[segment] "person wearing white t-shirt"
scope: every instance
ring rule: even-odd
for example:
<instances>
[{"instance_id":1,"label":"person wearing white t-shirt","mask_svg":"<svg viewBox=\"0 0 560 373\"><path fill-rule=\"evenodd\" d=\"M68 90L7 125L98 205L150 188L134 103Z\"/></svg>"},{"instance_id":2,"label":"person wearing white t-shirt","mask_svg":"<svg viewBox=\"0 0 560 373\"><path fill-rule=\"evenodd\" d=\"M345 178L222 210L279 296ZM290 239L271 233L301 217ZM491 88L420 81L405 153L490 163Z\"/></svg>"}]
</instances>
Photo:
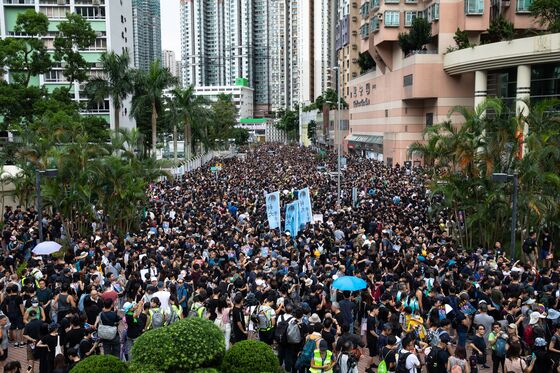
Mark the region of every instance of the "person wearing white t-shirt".
<instances>
[{"instance_id":1,"label":"person wearing white t-shirt","mask_svg":"<svg viewBox=\"0 0 560 373\"><path fill-rule=\"evenodd\" d=\"M409 373L416 373L420 372L421 364L417 356L417 353L415 349L414 339L405 337L402 342L403 348L399 352L399 357L396 364L399 364L401 359L400 357L404 354L408 354L405 364L406 368Z\"/></svg>"},{"instance_id":2,"label":"person wearing white t-shirt","mask_svg":"<svg viewBox=\"0 0 560 373\"><path fill-rule=\"evenodd\" d=\"M169 308L168 303L169 305L170 292L165 289L164 288L163 282L159 282L158 285L158 291L153 294L153 297L157 297L160 301L161 305L160 304L160 308L163 312L167 313Z\"/></svg>"}]
</instances>

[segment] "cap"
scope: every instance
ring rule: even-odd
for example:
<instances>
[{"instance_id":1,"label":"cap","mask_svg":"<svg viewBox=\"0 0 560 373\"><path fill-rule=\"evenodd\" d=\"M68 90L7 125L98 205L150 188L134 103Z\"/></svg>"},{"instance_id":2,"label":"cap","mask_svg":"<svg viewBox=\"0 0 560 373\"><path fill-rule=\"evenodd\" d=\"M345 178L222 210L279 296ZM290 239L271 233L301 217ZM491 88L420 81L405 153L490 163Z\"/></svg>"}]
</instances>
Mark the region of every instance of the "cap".
<instances>
[{"instance_id":1,"label":"cap","mask_svg":"<svg viewBox=\"0 0 560 373\"><path fill-rule=\"evenodd\" d=\"M321 320L317 313L313 313L309 318L309 323L314 324L321 323Z\"/></svg>"},{"instance_id":2,"label":"cap","mask_svg":"<svg viewBox=\"0 0 560 373\"><path fill-rule=\"evenodd\" d=\"M539 322L537 321L542 318L543 318L547 317L536 311L535 311L530 314L530 319L529 324L531 325L533 325Z\"/></svg>"},{"instance_id":3,"label":"cap","mask_svg":"<svg viewBox=\"0 0 560 373\"><path fill-rule=\"evenodd\" d=\"M57 323L51 323L48 328L48 331L49 333L53 331L58 329L61 326Z\"/></svg>"},{"instance_id":4,"label":"cap","mask_svg":"<svg viewBox=\"0 0 560 373\"><path fill-rule=\"evenodd\" d=\"M555 320L559 318L560 316L560 312L554 309L549 309L547 318L551 320Z\"/></svg>"},{"instance_id":5,"label":"cap","mask_svg":"<svg viewBox=\"0 0 560 373\"><path fill-rule=\"evenodd\" d=\"M320 351L324 351L328 350L328 342L327 344L326 340L322 339L321 340L319 343L319 349Z\"/></svg>"},{"instance_id":6,"label":"cap","mask_svg":"<svg viewBox=\"0 0 560 373\"><path fill-rule=\"evenodd\" d=\"M508 326L508 328L516 330L514 329L517 329L517 325L514 323L510 323Z\"/></svg>"},{"instance_id":7,"label":"cap","mask_svg":"<svg viewBox=\"0 0 560 373\"><path fill-rule=\"evenodd\" d=\"M439 338L441 342L446 344L450 342L451 340L451 339L448 333L442 333Z\"/></svg>"},{"instance_id":8,"label":"cap","mask_svg":"<svg viewBox=\"0 0 560 373\"><path fill-rule=\"evenodd\" d=\"M134 306L134 303L130 302L126 302L123 306L122 311L126 313L127 312Z\"/></svg>"}]
</instances>

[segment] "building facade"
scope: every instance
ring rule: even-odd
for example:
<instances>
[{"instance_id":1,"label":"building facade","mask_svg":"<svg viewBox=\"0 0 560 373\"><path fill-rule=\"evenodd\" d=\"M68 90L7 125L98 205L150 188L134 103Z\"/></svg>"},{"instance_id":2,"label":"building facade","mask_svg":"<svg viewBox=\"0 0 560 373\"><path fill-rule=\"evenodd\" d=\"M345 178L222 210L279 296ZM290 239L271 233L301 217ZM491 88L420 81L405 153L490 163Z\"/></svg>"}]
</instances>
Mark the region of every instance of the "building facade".
<instances>
[{"instance_id":1,"label":"building facade","mask_svg":"<svg viewBox=\"0 0 560 373\"><path fill-rule=\"evenodd\" d=\"M148 70L151 63L157 60L162 60L161 35L161 23L160 0L132 0L132 14L134 34L134 59L136 67L143 70Z\"/></svg>"},{"instance_id":2,"label":"building facade","mask_svg":"<svg viewBox=\"0 0 560 373\"><path fill-rule=\"evenodd\" d=\"M0 38L11 37L18 37L14 30L18 14L31 9L46 15L49 20L49 32L43 39L50 53L54 51L54 39L57 34L57 25L66 18L66 13L78 13L86 19L97 34L97 38L94 44L86 50L80 51L85 60L91 64L90 76L104 76L101 70L100 57L104 51L113 51L120 54L127 50L132 55L133 51L132 10L130 2L101 0L5 0L0 5ZM103 117L113 129L115 120L112 103L108 98L100 104L91 104L83 92L83 86L76 82L72 84L71 92L74 96L75 100L84 103L83 115L94 115ZM32 77L31 84L47 87L48 92L60 87L68 87L69 83L64 76L61 67L53 67L49 73ZM135 126L134 118L130 118L130 100L125 100L122 106L120 116L120 128L131 128ZM10 79L8 74L6 79Z\"/></svg>"},{"instance_id":3,"label":"building facade","mask_svg":"<svg viewBox=\"0 0 560 373\"><path fill-rule=\"evenodd\" d=\"M239 120L246 118L252 118L254 113L254 109L253 105L254 101L254 90L247 85L242 79L239 79L236 85L228 86L195 86L195 95L204 97L210 101L215 101L219 94L224 94L231 95L233 103L235 104Z\"/></svg>"},{"instance_id":4,"label":"building facade","mask_svg":"<svg viewBox=\"0 0 560 373\"><path fill-rule=\"evenodd\" d=\"M176 60L176 55L174 51L168 50L163 50L162 53L162 65L165 69L166 67L172 75L177 78L179 77L179 71L178 66L180 66L180 62Z\"/></svg>"},{"instance_id":5,"label":"building facade","mask_svg":"<svg viewBox=\"0 0 560 373\"><path fill-rule=\"evenodd\" d=\"M338 5L335 35L335 48L337 56L337 65L340 69L339 89L343 98L347 99L350 93L348 82L357 77L360 71L358 60L360 52L359 47L360 40L358 34L360 26L360 9L358 0L340 0Z\"/></svg>"},{"instance_id":6,"label":"building facade","mask_svg":"<svg viewBox=\"0 0 560 373\"><path fill-rule=\"evenodd\" d=\"M449 48L455 47L454 35L457 28L467 31L470 41L478 44L487 32L491 19L501 14L512 22L517 30L538 26L530 15L527 3L521 0L492 2L481 0L466 0L458 2L403 0L361 0L360 51L369 53L375 62L377 69L350 80L348 100L350 108L350 134L347 138L348 150L368 156L375 156L389 164L401 163L411 159L408 149L412 143L423 140L423 131L427 126L449 119L454 123L460 124L460 117L448 116L451 109L457 105L470 107L474 106L475 74L471 70L461 74L450 74L444 68L444 57ZM433 37L430 43L405 55L398 44L398 34L408 31L416 17L423 17L430 23ZM492 54L491 48L487 53Z\"/></svg>"}]
</instances>

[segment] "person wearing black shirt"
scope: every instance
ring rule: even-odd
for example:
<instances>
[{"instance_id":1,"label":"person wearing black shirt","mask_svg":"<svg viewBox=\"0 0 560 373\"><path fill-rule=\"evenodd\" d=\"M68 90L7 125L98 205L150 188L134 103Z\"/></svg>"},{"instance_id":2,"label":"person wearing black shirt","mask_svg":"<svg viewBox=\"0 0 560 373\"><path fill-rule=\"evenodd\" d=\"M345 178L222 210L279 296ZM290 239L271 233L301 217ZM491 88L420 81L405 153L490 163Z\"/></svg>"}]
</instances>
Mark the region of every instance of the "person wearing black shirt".
<instances>
[{"instance_id":1,"label":"person wearing black shirt","mask_svg":"<svg viewBox=\"0 0 560 373\"><path fill-rule=\"evenodd\" d=\"M234 306L232 310L232 332L234 338L234 342L242 341L247 339L247 331L243 309L243 297L241 293L237 293L234 298Z\"/></svg>"},{"instance_id":2,"label":"person wearing black shirt","mask_svg":"<svg viewBox=\"0 0 560 373\"><path fill-rule=\"evenodd\" d=\"M132 359L131 353L132 347L136 338L137 338L142 334L147 322L147 315L142 312L144 307L144 303L145 302L141 301L137 304L128 302L124 304L123 309L125 315L127 327L127 332L126 351L128 355L128 360Z\"/></svg>"},{"instance_id":3,"label":"person wearing black shirt","mask_svg":"<svg viewBox=\"0 0 560 373\"><path fill-rule=\"evenodd\" d=\"M107 326L118 327L119 321L120 319L115 311L114 312L113 301L110 299L106 299L104 302L104 306L102 311L99 315L94 327L98 328L102 324ZM105 355L112 355L118 357L120 356L120 340L118 330L114 338L111 340L104 339L102 342L103 344L103 350Z\"/></svg>"},{"instance_id":4,"label":"person wearing black shirt","mask_svg":"<svg viewBox=\"0 0 560 373\"><path fill-rule=\"evenodd\" d=\"M58 332L59 324L51 324L48 329L49 333L45 336L37 343L36 348L42 349L40 361L40 373L48 373L52 371L55 356L56 348L59 342L59 337Z\"/></svg>"},{"instance_id":5,"label":"person wearing black shirt","mask_svg":"<svg viewBox=\"0 0 560 373\"><path fill-rule=\"evenodd\" d=\"M486 342L484 337L486 330L485 325L478 325L476 328L476 334L472 338L471 342L469 345L473 350L473 354L477 355L477 360L478 364L482 364L484 369L489 369L490 367L486 365L487 359L486 346Z\"/></svg>"},{"instance_id":6,"label":"person wearing black shirt","mask_svg":"<svg viewBox=\"0 0 560 373\"><path fill-rule=\"evenodd\" d=\"M71 324L69 328L66 329L65 340L65 351L67 351L71 348L78 348L80 342L83 338L85 334L84 328L79 316L74 315L71 320Z\"/></svg>"},{"instance_id":7,"label":"person wearing black shirt","mask_svg":"<svg viewBox=\"0 0 560 373\"><path fill-rule=\"evenodd\" d=\"M93 329L88 327L85 331L84 339L80 342L79 347L79 353L82 358L86 358L89 356L94 355L99 353L98 349L99 339L94 341L93 336Z\"/></svg>"},{"instance_id":8,"label":"person wearing black shirt","mask_svg":"<svg viewBox=\"0 0 560 373\"><path fill-rule=\"evenodd\" d=\"M27 340L27 359L28 365L32 365L34 371L35 362L38 358L38 354L35 350L35 346L40 339L41 335L41 330L43 326L43 321L36 318L37 314L35 310L31 310L29 313L30 321L25 325L23 333L24 338Z\"/></svg>"},{"instance_id":9,"label":"person wearing black shirt","mask_svg":"<svg viewBox=\"0 0 560 373\"><path fill-rule=\"evenodd\" d=\"M380 362L384 360L386 364L387 370L389 372L395 372L396 366L396 362L397 342L396 337L390 334L387 338L387 343L379 352L379 356Z\"/></svg>"},{"instance_id":10,"label":"person wearing black shirt","mask_svg":"<svg viewBox=\"0 0 560 373\"><path fill-rule=\"evenodd\" d=\"M378 306L374 305L368 310L367 321L367 335L366 335L368 350L369 348L369 356L373 357L377 356L379 351L378 348L378 323L377 316L379 312Z\"/></svg>"}]
</instances>

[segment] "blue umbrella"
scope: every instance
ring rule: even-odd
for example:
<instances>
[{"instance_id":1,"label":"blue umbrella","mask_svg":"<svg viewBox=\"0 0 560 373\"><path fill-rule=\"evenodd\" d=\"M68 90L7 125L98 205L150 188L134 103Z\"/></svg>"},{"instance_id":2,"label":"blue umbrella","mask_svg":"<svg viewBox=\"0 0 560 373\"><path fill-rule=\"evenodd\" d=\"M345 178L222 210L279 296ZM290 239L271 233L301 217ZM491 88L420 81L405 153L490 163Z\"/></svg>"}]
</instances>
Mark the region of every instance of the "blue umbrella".
<instances>
[{"instance_id":1,"label":"blue umbrella","mask_svg":"<svg viewBox=\"0 0 560 373\"><path fill-rule=\"evenodd\" d=\"M353 276L344 276L336 279L333 283L333 288L344 291L354 291L361 290L367 288L367 283L363 279Z\"/></svg>"}]
</instances>

